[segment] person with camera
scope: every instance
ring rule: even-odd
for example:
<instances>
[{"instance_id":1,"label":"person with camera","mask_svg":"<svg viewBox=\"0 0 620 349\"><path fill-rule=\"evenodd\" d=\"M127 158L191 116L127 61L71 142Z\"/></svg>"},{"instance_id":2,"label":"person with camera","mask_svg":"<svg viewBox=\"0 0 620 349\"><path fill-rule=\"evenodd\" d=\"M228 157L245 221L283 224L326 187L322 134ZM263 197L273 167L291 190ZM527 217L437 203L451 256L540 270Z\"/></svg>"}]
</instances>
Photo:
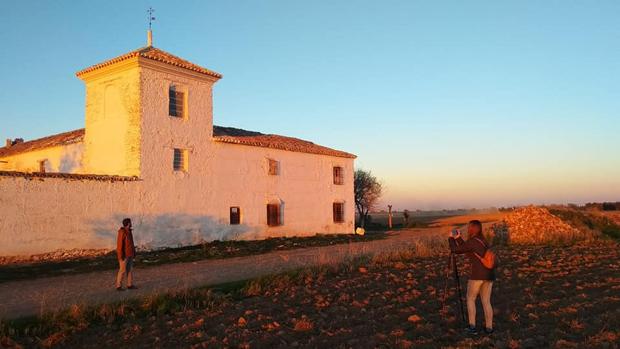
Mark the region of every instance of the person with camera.
<instances>
[{"instance_id":1,"label":"person with camera","mask_svg":"<svg viewBox=\"0 0 620 349\"><path fill-rule=\"evenodd\" d=\"M449 241L452 253L460 254L464 254L468 257L471 267L467 288L467 309L469 326L466 329L469 334L474 335L478 334L476 327L476 300L479 295L484 312L485 322L484 332L490 335L493 331L493 311L491 303L491 297L493 282L495 279L494 266L495 268L495 254L489 249L489 245L482 233L482 223L476 219L469 222L467 229L467 240L465 241L458 230L451 233Z\"/></svg>"}]
</instances>

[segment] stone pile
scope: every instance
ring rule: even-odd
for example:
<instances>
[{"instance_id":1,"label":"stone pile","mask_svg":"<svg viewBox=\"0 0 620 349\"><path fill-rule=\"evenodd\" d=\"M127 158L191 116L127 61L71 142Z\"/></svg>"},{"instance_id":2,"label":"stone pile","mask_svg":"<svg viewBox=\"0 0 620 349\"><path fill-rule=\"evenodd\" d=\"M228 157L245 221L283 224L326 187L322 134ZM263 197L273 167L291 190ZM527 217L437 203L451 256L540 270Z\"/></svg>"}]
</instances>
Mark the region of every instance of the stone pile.
<instances>
[{"instance_id":1,"label":"stone pile","mask_svg":"<svg viewBox=\"0 0 620 349\"><path fill-rule=\"evenodd\" d=\"M568 224L558 217L550 213L546 208L533 206L519 207L505 217L503 223L493 227L494 232L496 237L506 239L509 243L528 244L543 244L551 242L562 242L573 241L584 237L584 233Z\"/></svg>"},{"instance_id":2,"label":"stone pile","mask_svg":"<svg viewBox=\"0 0 620 349\"><path fill-rule=\"evenodd\" d=\"M71 249L67 250L58 250L42 254L27 256L16 256L0 257L0 265L14 264L17 263L33 263L44 262L59 261L88 258L100 256L113 252L106 249Z\"/></svg>"}]
</instances>

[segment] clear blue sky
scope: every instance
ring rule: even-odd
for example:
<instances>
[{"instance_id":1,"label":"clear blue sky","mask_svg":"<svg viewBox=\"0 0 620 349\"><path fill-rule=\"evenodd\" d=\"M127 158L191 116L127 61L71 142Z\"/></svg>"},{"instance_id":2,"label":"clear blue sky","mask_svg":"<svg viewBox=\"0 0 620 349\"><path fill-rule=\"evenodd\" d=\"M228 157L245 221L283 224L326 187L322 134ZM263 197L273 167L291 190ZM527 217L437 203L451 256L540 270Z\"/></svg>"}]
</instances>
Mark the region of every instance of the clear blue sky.
<instances>
[{"instance_id":1,"label":"clear blue sky","mask_svg":"<svg viewBox=\"0 0 620 349\"><path fill-rule=\"evenodd\" d=\"M215 124L295 136L358 154L357 166L373 171L386 184L385 200L400 208L428 208L606 200L620 200L620 1L181 1L5 1L0 1L0 78L4 89L0 96L0 139L19 136L28 139L83 127L84 89L74 73L83 68L144 45L148 5L155 7L154 45L225 75L215 88Z\"/></svg>"}]
</instances>

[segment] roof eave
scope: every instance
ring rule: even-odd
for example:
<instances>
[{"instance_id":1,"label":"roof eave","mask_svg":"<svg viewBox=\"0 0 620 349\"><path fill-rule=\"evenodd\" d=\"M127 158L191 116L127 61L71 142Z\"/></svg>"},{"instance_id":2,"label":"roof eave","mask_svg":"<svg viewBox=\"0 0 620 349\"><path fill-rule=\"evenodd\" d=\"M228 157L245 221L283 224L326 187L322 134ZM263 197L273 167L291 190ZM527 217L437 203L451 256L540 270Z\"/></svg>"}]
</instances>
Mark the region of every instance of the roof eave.
<instances>
[{"instance_id":1,"label":"roof eave","mask_svg":"<svg viewBox=\"0 0 620 349\"><path fill-rule=\"evenodd\" d=\"M179 64L149 57L143 55L142 50L146 48L142 48L91 66L76 72L76 76L82 80L86 80L105 72L109 72L117 69L121 70L125 68L129 65L138 63L145 64L151 63L159 65L164 65L178 69L182 71L191 72L199 76L210 77L210 79L215 81L221 79L223 75L187 61L194 68ZM158 52L163 52L168 55L177 59L185 61L179 57L158 49Z\"/></svg>"},{"instance_id":2,"label":"roof eave","mask_svg":"<svg viewBox=\"0 0 620 349\"><path fill-rule=\"evenodd\" d=\"M283 147L277 147L269 146L251 142L244 142L239 140L234 137L226 136L214 136L212 140L223 143L233 144L256 147L272 149L294 152L299 153L303 153L315 155L328 156L344 158L356 159L358 157L356 155L335 149L327 148L334 152L329 154L324 153L290 149Z\"/></svg>"}]
</instances>

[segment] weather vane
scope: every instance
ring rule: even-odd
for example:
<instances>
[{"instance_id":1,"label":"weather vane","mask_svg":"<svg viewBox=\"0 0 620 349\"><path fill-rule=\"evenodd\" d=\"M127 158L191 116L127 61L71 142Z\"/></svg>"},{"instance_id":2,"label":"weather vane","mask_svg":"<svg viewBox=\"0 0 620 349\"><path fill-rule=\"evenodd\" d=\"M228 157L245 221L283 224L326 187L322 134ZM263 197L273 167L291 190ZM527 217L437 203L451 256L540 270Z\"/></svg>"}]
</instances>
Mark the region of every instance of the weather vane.
<instances>
[{"instance_id":1,"label":"weather vane","mask_svg":"<svg viewBox=\"0 0 620 349\"><path fill-rule=\"evenodd\" d=\"M149 7L149 9L147 11L148 14L149 28L147 32L147 45L148 47L152 47L152 41L153 43L152 37L152 33L151 26L152 28L152 23L155 19L154 15L153 17L154 9L151 7Z\"/></svg>"},{"instance_id":2,"label":"weather vane","mask_svg":"<svg viewBox=\"0 0 620 349\"><path fill-rule=\"evenodd\" d=\"M156 19L153 15L153 13L156 11L151 7L149 7L148 11L147 9L149 24L149 30L151 30L152 22L153 21Z\"/></svg>"}]
</instances>

